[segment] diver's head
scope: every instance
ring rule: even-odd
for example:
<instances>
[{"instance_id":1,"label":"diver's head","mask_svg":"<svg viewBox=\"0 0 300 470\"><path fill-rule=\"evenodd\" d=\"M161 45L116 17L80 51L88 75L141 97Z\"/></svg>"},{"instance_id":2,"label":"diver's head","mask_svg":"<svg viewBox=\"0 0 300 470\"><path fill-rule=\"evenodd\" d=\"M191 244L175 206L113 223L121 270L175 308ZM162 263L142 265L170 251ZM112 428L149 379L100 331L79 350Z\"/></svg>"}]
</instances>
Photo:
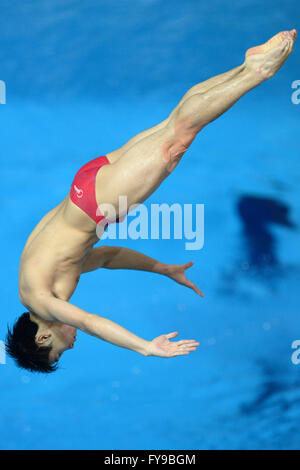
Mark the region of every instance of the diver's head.
<instances>
[{"instance_id":1,"label":"diver's head","mask_svg":"<svg viewBox=\"0 0 300 470\"><path fill-rule=\"evenodd\" d=\"M37 315L32 312L27 312L22 314L13 326L12 330L8 329L6 340L6 351L16 362L19 367L24 368L33 372L40 372L49 373L57 370L57 363L63 352L74 347L74 343L76 339L76 328L58 322L51 322L40 319Z\"/></svg>"}]
</instances>

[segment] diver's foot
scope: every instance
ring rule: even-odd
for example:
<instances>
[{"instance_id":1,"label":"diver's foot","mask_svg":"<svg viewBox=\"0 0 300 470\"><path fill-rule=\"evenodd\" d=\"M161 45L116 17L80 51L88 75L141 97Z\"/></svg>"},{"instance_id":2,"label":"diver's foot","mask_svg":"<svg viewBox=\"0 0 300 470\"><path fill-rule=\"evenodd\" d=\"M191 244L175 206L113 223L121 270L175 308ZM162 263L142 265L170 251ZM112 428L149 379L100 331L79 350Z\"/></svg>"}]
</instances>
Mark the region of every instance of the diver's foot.
<instances>
[{"instance_id":1,"label":"diver's foot","mask_svg":"<svg viewBox=\"0 0 300 470\"><path fill-rule=\"evenodd\" d=\"M294 28L293 30L280 32L264 44L248 49L246 55L245 65L249 70L253 71L261 77L262 81L272 77L281 67L287 59L293 50L294 43L297 36L297 32Z\"/></svg>"}]
</instances>

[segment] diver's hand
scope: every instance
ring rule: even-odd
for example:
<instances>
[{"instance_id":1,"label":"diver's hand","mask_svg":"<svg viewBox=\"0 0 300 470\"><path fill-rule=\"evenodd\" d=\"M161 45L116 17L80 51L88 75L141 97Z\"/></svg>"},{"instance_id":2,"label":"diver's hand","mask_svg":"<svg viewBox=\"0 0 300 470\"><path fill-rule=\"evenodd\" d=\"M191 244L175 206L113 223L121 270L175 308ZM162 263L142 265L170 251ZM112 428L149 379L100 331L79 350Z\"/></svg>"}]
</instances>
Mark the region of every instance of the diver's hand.
<instances>
[{"instance_id":1,"label":"diver's hand","mask_svg":"<svg viewBox=\"0 0 300 470\"><path fill-rule=\"evenodd\" d=\"M169 277L178 283L183 285L193 290L199 295L204 298L204 295L196 285L191 281L186 278L186 270L193 266L194 263L195 262L191 261L187 263L182 265L170 265L172 264L167 265L165 275Z\"/></svg>"},{"instance_id":2,"label":"diver's hand","mask_svg":"<svg viewBox=\"0 0 300 470\"><path fill-rule=\"evenodd\" d=\"M191 351L195 351L200 343L195 340L184 340L173 342L169 341L169 339L174 338L178 335L178 332L173 332L168 334L159 336L149 342L149 346L148 353L149 356L168 357L166 358L182 355L188 355Z\"/></svg>"}]
</instances>

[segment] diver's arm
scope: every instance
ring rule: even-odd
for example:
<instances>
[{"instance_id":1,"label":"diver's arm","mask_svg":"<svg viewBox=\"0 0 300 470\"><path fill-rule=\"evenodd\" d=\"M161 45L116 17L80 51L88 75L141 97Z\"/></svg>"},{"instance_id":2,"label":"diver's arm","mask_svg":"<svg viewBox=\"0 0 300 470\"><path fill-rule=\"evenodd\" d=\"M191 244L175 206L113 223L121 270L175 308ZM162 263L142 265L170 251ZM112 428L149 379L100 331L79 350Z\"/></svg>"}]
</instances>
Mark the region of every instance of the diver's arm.
<instances>
[{"instance_id":1,"label":"diver's arm","mask_svg":"<svg viewBox=\"0 0 300 470\"><path fill-rule=\"evenodd\" d=\"M186 278L185 272L193 265L193 262L189 262L182 265L162 263L140 252L126 248L120 247L101 246L101 247L94 248L82 267L82 272L88 272L101 267L109 269L124 269L145 271L164 275L183 285L192 289L199 295L203 297L204 295L194 283Z\"/></svg>"},{"instance_id":2,"label":"diver's arm","mask_svg":"<svg viewBox=\"0 0 300 470\"><path fill-rule=\"evenodd\" d=\"M140 252L122 247L101 246L93 249L91 253L85 261L82 267L82 273L98 269L100 267L111 269L127 269L147 271L162 274L166 274L168 265L160 262Z\"/></svg>"},{"instance_id":3,"label":"diver's arm","mask_svg":"<svg viewBox=\"0 0 300 470\"><path fill-rule=\"evenodd\" d=\"M176 342L170 342L169 339L177 336L177 332L166 335L162 335L151 341L147 341L124 328L118 324L106 318L91 314L65 301L45 293L39 295L36 304L36 314L51 321L59 321L79 329L90 335L106 341L120 347L135 351L145 356L149 356L170 357L187 354L196 349L198 343L194 340L184 340Z\"/></svg>"},{"instance_id":4,"label":"diver's arm","mask_svg":"<svg viewBox=\"0 0 300 470\"><path fill-rule=\"evenodd\" d=\"M195 350L199 344L196 340L183 340L175 342L170 340L179 334L175 332L164 335L160 335L151 341L147 341L141 338L119 325L108 319L94 315L89 318L88 325L85 331L89 334L121 347L135 351L145 356L155 356L168 358L181 355L186 355Z\"/></svg>"},{"instance_id":5,"label":"diver's arm","mask_svg":"<svg viewBox=\"0 0 300 470\"><path fill-rule=\"evenodd\" d=\"M93 314L89 313L82 309L64 300L55 297L47 293L42 293L36 296L34 308L35 313L42 318L49 321L57 321L75 327L88 334L121 347L133 350L143 355L148 356L149 342L137 336L109 319Z\"/></svg>"}]
</instances>

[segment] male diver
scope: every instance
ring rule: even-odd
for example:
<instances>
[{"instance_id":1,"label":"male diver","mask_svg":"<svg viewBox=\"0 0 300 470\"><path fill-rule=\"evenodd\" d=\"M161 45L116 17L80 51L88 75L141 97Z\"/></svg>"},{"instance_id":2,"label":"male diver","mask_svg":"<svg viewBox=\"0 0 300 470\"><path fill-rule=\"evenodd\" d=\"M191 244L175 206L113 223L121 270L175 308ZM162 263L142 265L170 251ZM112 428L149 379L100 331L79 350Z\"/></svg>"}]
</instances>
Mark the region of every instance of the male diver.
<instances>
[{"instance_id":1,"label":"male diver","mask_svg":"<svg viewBox=\"0 0 300 470\"><path fill-rule=\"evenodd\" d=\"M29 236L21 256L19 272L19 298L28 311L19 318L7 335L6 348L9 355L14 358L19 366L32 371L49 372L56 370L58 361L63 352L74 347L77 328L90 335L147 356L171 357L188 354L196 349L199 344L196 340L169 341L177 337L177 332L162 335L150 341L141 338L107 318L85 311L69 302L82 274L99 268L144 270L165 275L177 282L192 289L199 295L204 296L196 285L184 275L193 262L182 265L168 265L126 248L104 246L94 247L102 233L107 225L124 217L118 206L119 196L127 196L128 207L144 202L175 168L199 132L226 111L245 94L274 75L284 63L292 51L297 34L296 30L281 32L262 45L247 50L244 64L192 87L167 118L155 126L135 136L119 149L90 161L79 170L74 179L70 192L60 204L44 216ZM116 219L112 219L107 208L108 204L115 209Z\"/></svg>"}]
</instances>

